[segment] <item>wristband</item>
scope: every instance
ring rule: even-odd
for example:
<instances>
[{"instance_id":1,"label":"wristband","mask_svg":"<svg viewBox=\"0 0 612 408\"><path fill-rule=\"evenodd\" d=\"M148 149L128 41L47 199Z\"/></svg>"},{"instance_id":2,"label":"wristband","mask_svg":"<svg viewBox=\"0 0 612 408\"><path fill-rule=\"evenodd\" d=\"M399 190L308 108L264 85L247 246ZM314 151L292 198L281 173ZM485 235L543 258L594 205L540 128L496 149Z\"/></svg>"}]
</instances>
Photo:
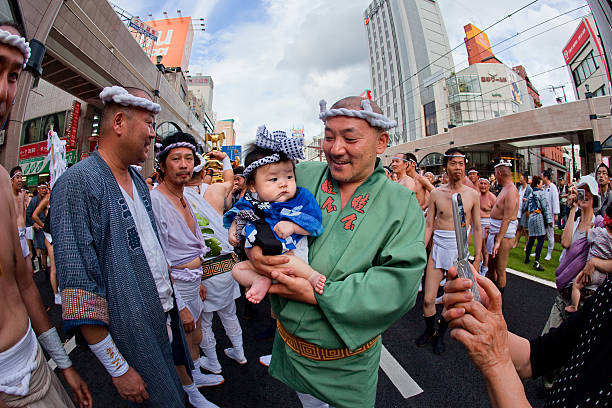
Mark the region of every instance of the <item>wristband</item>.
<instances>
[{"instance_id":1,"label":"wristband","mask_svg":"<svg viewBox=\"0 0 612 408\"><path fill-rule=\"evenodd\" d=\"M109 374L113 377L117 377L121 376L127 372L129 368L128 364L122 356L109 333L103 340L98 343L88 346L102 364Z\"/></svg>"},{"instance_id":2,"label":"wristband","mask_svg":"<svg viewBox=\"0 0 612 408\"><path fill-rule=\"evenodd\" d=\"M229 170L233 170L233 168L231 164L231 162L228 156L225 156L222 162L223 166L223 171Z\"/></svg>"},{"instance_id":3,"label":"wristband","mask_svg":"<svg viewBox=\"0 0 612 408\"><path fill-rule=\"evenodd\" d=\"M38 341L44 349L52 358L60 369L65 369L71 367L72 363L68 355L65 350L55 327L52 328L38 336Z\"/></svg>"}]
</instances>

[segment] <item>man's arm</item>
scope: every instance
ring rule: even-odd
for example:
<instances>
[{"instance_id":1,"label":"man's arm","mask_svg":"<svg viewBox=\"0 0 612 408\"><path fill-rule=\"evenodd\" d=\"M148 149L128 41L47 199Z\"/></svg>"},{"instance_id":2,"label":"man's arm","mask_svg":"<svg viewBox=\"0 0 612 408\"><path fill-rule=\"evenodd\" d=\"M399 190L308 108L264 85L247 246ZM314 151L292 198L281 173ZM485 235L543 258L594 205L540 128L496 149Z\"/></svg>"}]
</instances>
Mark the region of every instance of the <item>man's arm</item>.
<instances>
[{"instance_id":1,"label":"man's arm","mask_svg":"<svg viewBox=\"0 0 612 408\"><path fill-rule=\"evenodd\" d=\"M42 228L44 227L44 224L39 217L40 214L48 207L49 201L49 197L48 195L43 199L41 200L39 204L34 211L32 215L32 218L35 224Z\"/></svg>"},{"instance_id":2,"label":"man's arm","mask_svg":"<svg viewBox=\"0 0 612 408\"><path fill-rule=\"evenodd\" d=\"M426 220L425 231L425 235L424 239L425 247L427 248L431 239L433 233L433 229L436 210L436 199L437 195L436 191L432 191L430 198L429 203Z\"/></svg>"},{"instance_id":3,"label":"man's arm","mask_svg":"<svg viewBox=\"0 0 612 408\"><path fill-rule=\"evenodd\" d=\"M425 177L417 174L416 179L422 186L427 192L431 192L434 188L433 184Z\"/></svg>"},{"instance_id":4,"label":"man's arm","mask_svg":"<svg viewBox=\"0 0 612 408\"><path fill-rule=\"evenodd\" d=\"M226 199L230 194L233 188L234 178L233 170L229 158L226 153L219 151L213 151L209 153L211 159L220 160L223 162L223 183L215 183L210 185L204 195L204 197L219 213L223 213L226 205Z\"/></svg>"}]
</instances>

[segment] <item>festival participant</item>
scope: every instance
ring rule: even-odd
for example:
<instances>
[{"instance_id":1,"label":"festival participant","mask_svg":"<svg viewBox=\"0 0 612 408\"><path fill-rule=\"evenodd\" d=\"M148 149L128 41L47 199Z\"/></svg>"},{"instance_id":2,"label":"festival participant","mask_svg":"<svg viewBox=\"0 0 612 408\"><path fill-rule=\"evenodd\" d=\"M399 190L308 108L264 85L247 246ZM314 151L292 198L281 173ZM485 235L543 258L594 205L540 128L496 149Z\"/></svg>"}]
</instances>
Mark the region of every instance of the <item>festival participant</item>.
<instances>
[{"instance_id":1,"label":"festival participant","mask_svg":"<svg viewBox=\"0 0 612 408\"><path fill-rule=\"evenodd\" d=\"M431 172L427 172L426 171L425 176L433 186L435 179L435 178L433 173Z\"/></svg>"},{"instance_id":2,"label":"festival participant","mask_svg":"<svg viewBox=\"0 0 612 408\"><path fill-rule=\"evenodd\" d=\"M478 183L480 194L480 218L482 230L482 240L483 244L482 249L482 260L479 271L480 275L485 275L488 270L488 262L489 256L486 247L486 240L488 236L490 223L490 217L491 211L497 199L497 198L489 189L490 187L489 180L485 178L480 178Z\"/></svg>"},{"instance_id":3,"label":"festival participant","mask_svg":"<svg viewBox=\"0 0 612 408\"><path fill-rule=\"evenodd\" d=\"M445 170L440 177L441 185L447 185L449 182L449 178L447 173Z\"/></svg>"},{"instance_id":4,"label":"festival participant","mask_svg":"<svg viewBox=\"0 0 612 408\"><path fill-rule=\"evenodd\" d=\"M546 195L552 212L554 216L554 220L553 225L549 225L546 227L547 239L548 243L547 254L545 258L548 261L552 259L552 254L554 247L555 240L554 237L554 225L557 224L560 211L559 193L557 187L551 180L551 174L550 170L545 170L542 174L543 185L542 189Z\"/></svg>"},{"instance_id":5,"label":"festival participant","mask_svg":"<svg viewBox=\"0 0 612 408\"><path fill-rule=\"evenodd\" d=\"M476 190L476 191L480 192L480 182L479 173L477 169L473 167L472 166L467 173L467 178L470 182L470 184L465 184L470 186Z\"/></svg>"},{"instance_id":6,"label":"festival participant","mask_svg":"<svg viewBox=\"0 0 612 408\"><path fill-rule=\"evenodd\" d=\"M258 128L255 143L248 146L245 162L246 167L244 171L249 192L224 215L224 225L229 228L229 241L236 247L243 236L245 249L258 245L268 255L284 254L290 252L308 263L308 247L307 236L317 237L322 233L321 212L314 196L308 191L302 188L297 188L294 174L295 160L304 158L302 148L301 140L289 139L283 131L268 132L264 125ZM271 284L270 278L256 271L249 260L238 263L231 273L242 286L250 288L246 293L247 300L258 304L266 294ZM322 293L326 277L311 269L304 275L299 269L295 276L307 279L318 293Z\"/></svg>"},{"instance_id":7,"label":"festival participant","mask_svg":"<svg viewBox=\"0 0 612 408\"><path fill-rule=\"evenodd\" d=\"M44 243L44 233L42 229L42 226L34 222L32 215L40 202L46 195L49 192L46 184L42 183L37 186L37 195L32 198L26 209L26 227L31 227L33 231L32 247L34 250L34 254L38 261L38 266L43 270L47 271L47 258L46 247ZM44 225L44 216L41 220Z\"/></svg>"},{"instance_id":8,"label":"festival participant","mask_svg":"<svg viewBox=\"0 0 612 408\"><path fill-rule=\"evenodd\" d=\"M48 230L49 224L49 205L51 192L49 192L40 202L32 214L32 218L37 226L41 226L44 236L44 242L49 260L49 278L54 296L54 303L57 305L61 305L61 296L58 290L56 268L54 258L54 252L52 244L52 237L50 233L45 230L45 225ZM45 222L41 221L42 216Z\"/></svg>"},{"instance_id":9,"label":"festival participant","mask_svg":"<svg viewBox=\"0 0 612 408\"><path fill-rule=\"evenodd\" d=\"M234 182L233 187L230 192L225 199L225 204L224 211L228 210L238 201L243 197L246 192L246 182L245 178L243 174L244 168L243 166L238 166L233 169L233 178Z\"/></svg>"},{"instance_id":10,"label":"festival participant","mask_svg":"<svg viewBox=\"0 0 612 408\"><path fill-rule=\"evenodd\" d=\"M426 327L424 333L415 340L416 345L421 347L433 339L434 353L439 355L445 351L444 336L447 326L443 320L441 320L437 332L435 328L436 312L435 301L438 289L445 273L457 258L457 248L452 209L452 196L455 192L461 194L466 220L466 225L473 225L474 248L482 248L482 234L480 216L479 194L463 183L467 160L464 152L457 148L452 148L445 151L443 163L449 178L449 183L438 188L431 193L426 222L425 241L426 247L432 239L433 246L429 257L425 274L425 288L423 308L423 314ZM475 250L474 259L474 266L479 268L482 257L482 250Z\"/></svg>"},{"instance_id":11,"label":"festival participant","mask_svg":"<svg viewBox=\"0 0 612 408\"><path fill-rule=\"evenodd\" d=\"M299 185L312 191L322 209L324 233L310 241L308 265L302 263L303 268L312 268L328 277L323 294L316 293L308 281L284 274L289 256L265 257L257 246L250 249L250 258L258 271L268 273L280 282L270 288L272 306L278 321L278 334L275 339L270 374L296 390L304 407L323 407L327 404L345 407L373 407L375 402L381 346L379 335L414 306L420 276L426 261L423 239L424 221L414 193L386 179L381 162L375 155L384 153L389 139L387 130L395 126L395 122L385 117L377 105L359 97L349 97L336 102L329 111L322 101L320 118L325 122L324 152L328 163L306 162L297 165L297 178ZM403 211L396 211L398 201L403 203ZM293 268L297 268L299 258L295 257Z\"/></svg>"},{"instance_id":12,"label":"festival participant","mask_svg":"<svg viewBox=\"0 0 612 408\"><path fill-rule=\"evenodd\" d=\"M413 191L414 191L420 205L425 215L428 207L429 196L434 187L427 178L417 173L417 160L413 153L405 153L403 154L398 154L393 157L392 162L394 172L398 174L399 179L398 182Z\"/></svg>"},{"instance_id":13,"label":"festival participant","mask_svg":"<svg viewBox=\"0 0 612 408\"><path fill-rule=\"evenodd\" d=\"M526 240L526 246L529 239L528 218L529 214L528 207L529 198L534 190L529 186L527 177L523 174L520 175L518 191L519 193L519 209L517 215L519 222L517 233L515 239L514 248L518 247L520 237L524 235Z\"/></svg>"},{"instance_id":14,"label":"festival participant","mask_svg":"<svg viewBox=\"0 0 612 408\"><path fill-rule=\"evenodd\" d=\"M202 338L199 346L205 354L198 359L200 367L216 374L220 374L222 369L216 353L216 341L212 328L213 313L216 312L219 317L227 335L234 346L223 350L226 355L243 366L247 361L244 355L242 332L236 313L235 299L240 296L237 282L232 278L231 270L238 260L237 256L233 252L233 247L228 241L228 231L223 226L222 216L224 207L224 197L231 196L231 191L235 184L234 175L238 167L232 171L231 162L225 153L218 151L212 151L207 155L211 159L223 162L223 182L209 185L205 183L199 183L197 173L203 170L204 158L200 159L201 163L194 168L194 175L189 183L184 187L184 195L194 212L205 243L207 247L203 264L203 281L206 291L206 297L203 302L202 322L201 326ZM240 165L239 174L243 174Z\"/></svg>"},{"instance_id":15,"label":"festival participant","mask_svg":"<svg viewBox=\"0 0 612 408\"><path fill-rule=\"evenodd\" d=\"M27 194L23 189L23 172L21 166L15 166L10 172L11 185L16 214L16 221L21 248L23 256L25 259L26 268L32 273L31 256L26 237L25 214L27 206L25 203Z\"/></svg>"},{"instance_id":16,"label":"festival participant","mask_svg":"<svg viewBox=\"0 0 612 408\"><path fill-rule=\"evenodd\" d=\"M69 332L79 329L93 352L111 376L119 395L130 402L152 406L184 407L184 395L175 367L174 355L178 364L190 364L191 359L185 355L183 333L175 302L166 260L159 242L148 188L143 177L131 166L145 161L155 133L153 127L156 115L161 109L145 91L135 88L105 87L100 94L104 107L97 150L86 159L68 169L56 182L51 200L53 215L51 224L63 311L64 329ZM169 316L173 340L171 349L166 323Z\"/></svg>"},{"instance_id":17,"label":"festival participant","mask_svg":"<svg viewBox=\"0 0 612 408\"><path fill-rule=\"evenodd\" d=\"M20 242L17 225L24 225L24 203L11 192L8 172L0 165L0 248L0 343L0 407L70 407L74 406L58 378L51 370L38 342L56 363L73 393L75 402L81 407L92 407L92 399L87 386L75 370L63 346L57 331L50 323L31 273L24 261L25 248ZM30 48L18 29L11 25L0 24L0 123L5 123L16 95L18 81L30 53ZM21 179L21 171L14 170L12 182L17 183L16 178Z\"/></svg>"},{"instance_id":18,"label":"festival participant","mask_svg":"<svg viewBox=\"0 0 612 408\"><path fill-rule=\"evenodd\" d=\"M202 282L202 260L209 250L205 243L196 216L184 196L184 186L191 180L196 156L196 141L190 134L177 132L168 136L162 141L160 150L156 155L163 180L151 193L151 201L161 244L170 265L175 290L178 298L180 315L187 335L187 340L194 368L191 372L192 382L184 364L176 367L185 391L189 397L190 403L198 407L210 407L214 406L201 395L197 388L222 384L224 380L222 376L212 374L206 375L199 370L199 346L202 339L201 323L202 313L202 301L207 297L207 291Z\"/></svg>"},{"instance_id":19,"label":"festival participant","mask_svg":"<svg viewBox=\"0 0 612 408\"><path fill-rule=\"evenodd\" d=\"M495 167L495 176L499 185L502 187L498 195L491 213L491 217L488 237L486 242L486 246L489 257L487 277L496 283L499 290L503 295L506 284L506 269L509 253L513 245L518 223L516 218L518 210L519 200L518 190L514 184L511 170L512 162L502 160Z\"/></svg>"}]
</instances>

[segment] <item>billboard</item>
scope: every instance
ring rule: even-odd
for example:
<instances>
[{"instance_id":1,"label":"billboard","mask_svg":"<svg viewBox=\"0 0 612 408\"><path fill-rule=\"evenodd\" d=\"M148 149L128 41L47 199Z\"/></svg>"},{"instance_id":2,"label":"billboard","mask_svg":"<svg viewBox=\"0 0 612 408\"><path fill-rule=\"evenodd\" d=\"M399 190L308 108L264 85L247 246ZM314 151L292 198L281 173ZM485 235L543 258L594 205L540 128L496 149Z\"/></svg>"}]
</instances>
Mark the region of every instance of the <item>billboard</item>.
<instances>
[{"instance_id":1,"label":"billboard","mask_svg":"<svg viewBox=\"0 0 612 408\"><path fill-rule=\"evenodd\" d=\"M157 63L156 58L159 54L163 57L162 64L167 67L179 67L184 71L188 70L190 56L193 38L193 31L191 25L191 17L180 17L176 18L148 21L144 22L159 33L157 41L154 46L151 56L152 63Z\"/></svg>"},{"instance_id":2,"label":"billboard","mask_svg":"<svg viewBox=\"0 0 612 408\"><path fill-rule=\"evenodd\" d=\"M589 33L584 20L580 24L568 43L563 50L563 56L566 64L570 64L569 63L582 47L589 37Z\"/></svg>"}]
</instances>

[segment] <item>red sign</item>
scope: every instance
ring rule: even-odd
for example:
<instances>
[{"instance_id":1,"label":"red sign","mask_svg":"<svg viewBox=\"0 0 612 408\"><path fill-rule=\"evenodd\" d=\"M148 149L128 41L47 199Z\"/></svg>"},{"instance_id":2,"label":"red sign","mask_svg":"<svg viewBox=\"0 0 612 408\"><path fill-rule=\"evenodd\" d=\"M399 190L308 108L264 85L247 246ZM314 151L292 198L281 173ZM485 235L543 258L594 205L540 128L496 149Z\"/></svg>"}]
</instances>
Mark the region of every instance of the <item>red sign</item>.
<instances>
[{"instance_id":1,"label":"red sign","mask_svg":"<svg viewBox=\"0 0 612 408\"><path fill-rule=\"evenodd\" d=\"M82 154L81 152L80 161L81 161L87 158L90 155L87 153L83 152Z\"/></svg>"},{"instance_id":2,"label":"red sign","mask_svg":"<svg viewBox=\"0 0 612 408\"><path fill-rule=\"evenodd\" d=\"M568 64L578 52L589 37L589 33L587 28L583 20L580 24L570 40L566 46L563 50L563 54L566 64Z\"/></svg>"},{"instance_id":3,"label":"red sign","mask_svg":"<svg viewBox=\"0 0 612 408\"><path fill-rule=\"evenodd\" d=\"M22 160L27 159L38 156L38 147L39 143L35 143L33 144L25 145L20 147L19 150L19 159Z\"/></svg>"},{"instance_id":4,"label":"red sign","mask_svg":"<svg viewBox=\"0 0 612 408\"><path fill-rule=\"evenodd\" d=\"M69 137L69 148L72 149L76 148L77 134L81 103L77 101L74 101L71 118L71 125Z\"/></svg>"},{"instance_id":5,"label":"red sign","mask_svg":"<svg viewBox=\"0 0 612 408\"><path fill-rule=\"evenodd\" d=\"M481 77L481 82L507 82L507 78L505 77L500 77L492 76L484 77L485 76Z\"/></svg>"}]
</instances>

